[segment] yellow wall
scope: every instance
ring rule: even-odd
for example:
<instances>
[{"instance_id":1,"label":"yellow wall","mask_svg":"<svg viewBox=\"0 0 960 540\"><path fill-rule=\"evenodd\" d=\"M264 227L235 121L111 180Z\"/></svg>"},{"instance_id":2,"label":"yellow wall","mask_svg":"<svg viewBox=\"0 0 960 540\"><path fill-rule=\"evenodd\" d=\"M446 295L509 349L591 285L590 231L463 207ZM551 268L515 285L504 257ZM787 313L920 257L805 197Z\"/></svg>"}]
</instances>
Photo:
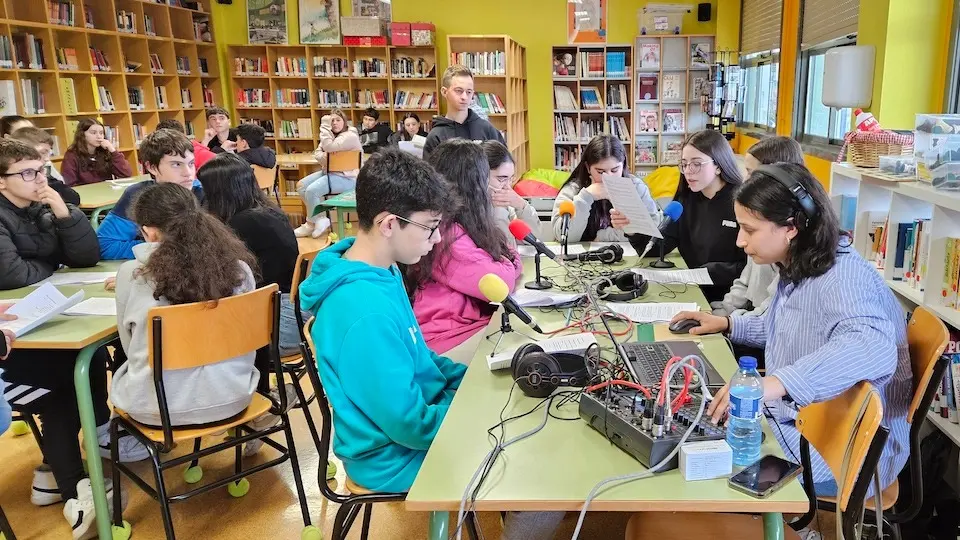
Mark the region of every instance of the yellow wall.
<instances>
[{"instance_id":1,"label":"yellow wall","mask_svg":"<svg viewBox=\"0 0 960 540\"><path fill-rule=\"evenodd\" d=\"M553 46L566 44L566 2L562 0L487 0L480 2L452 2L448 0L393 0L393 21L431 21L437 26L440 70L448 65L446 39L447 34L508 34L527 49L527 65L531 166L553 168L552 138L553 115L551 53ZM222 65L226 65L226 44L246 44L246 0L235 0L233 5L213 5L216 40L220 45ZM611 0L608 13L609 31L608 44L632 43L638 32L637 10L648 4L647 0ZM717 2L740 4L738 0L711 0L713 18L709 23L697 23L695 11L684 16L683 33L712 34L717 32ZM297 0L287 0L288 25L291 43L298 43ZM730 27L735 23L739 29L739 16L734 20L728 17L724 23L726 35L730 35ZM341 0L341 15L349 15L351 0ZM223 72L225 86L229 86L229 73Z\"/></svg>"}]
</instances>

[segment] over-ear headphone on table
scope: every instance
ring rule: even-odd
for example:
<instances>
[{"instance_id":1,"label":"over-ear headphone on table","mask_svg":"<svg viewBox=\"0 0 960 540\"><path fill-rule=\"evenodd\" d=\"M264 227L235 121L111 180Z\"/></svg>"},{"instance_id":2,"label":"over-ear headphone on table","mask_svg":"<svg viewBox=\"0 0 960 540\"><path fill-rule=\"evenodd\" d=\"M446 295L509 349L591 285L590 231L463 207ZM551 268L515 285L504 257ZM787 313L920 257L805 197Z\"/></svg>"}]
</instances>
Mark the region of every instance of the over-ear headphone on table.
<instances>
[{"instance_id":1,"label":"over-ear headphone on table","mask_svg":"<svg viewBox=\"0 0 960 540\"><path fill-rule=\"evenodd\" d=\"M565 260L584 262L600 262L604 264L614 264L620 262L623 258L624 251L622 247L616 244L610 244L597 249L574 255L565 256Z\"/></svg>"},{"instance_id":2,"label":"over-ear headphone on table","mask_svg":"<svg viewBox=\"0 0 960 540\"><path fill-rule=\"evenodd\" d=\"M785 171L778 167L770 165L762 165L756 169L763 174L776 180L790 191L794 198L798 203L803 213L806 217L808 224L811 219L816 217L818 212L813 198L802 184L793 178Z\"/></svg>"},{"instance_id":3,"label":"over-ear headphone on table","mask_svg":"<svg viewBox=\"0 0 960 540\"><path fill-rule=\"evenodd\" d=\"M650 284L639 274L630 270L627 270L614 275L607 279L602 280L597 286L597 294L600 299L608 301L619 302L627 302L645 295ZM622 292L613 292L609 290L613 285Z\"/></svg>"},{"instance_id":4,"label":"over-ear headphone on table","mask_svg":"<svg viewBox=\"0 0 960 540\"><path fill-rule=\"evenodd\" d=\"M549 396L561 386L583 387L589 382L599 362L599 344L593 343L587 348L584 355L566 352L546 353L541 346L535 343L529 343L522 346L514 353L511 363L512 376L520 389L529 397L542 398Z\"/></svg>"}]
</instances>

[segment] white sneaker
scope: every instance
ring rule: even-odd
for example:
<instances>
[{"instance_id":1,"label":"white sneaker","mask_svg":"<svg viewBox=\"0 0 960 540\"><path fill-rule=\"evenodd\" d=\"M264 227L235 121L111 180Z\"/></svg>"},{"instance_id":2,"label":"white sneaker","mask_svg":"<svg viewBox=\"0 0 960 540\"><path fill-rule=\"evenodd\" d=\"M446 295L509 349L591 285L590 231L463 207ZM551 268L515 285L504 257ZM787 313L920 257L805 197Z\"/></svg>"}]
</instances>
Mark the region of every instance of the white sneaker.
<instances>
[{"instance_id":1,"label":"white sneaker","mask_svg":"<svg viewBox=\"0 0 960 540\"><path fill-rule=\"evenodd\" d=\"M122 463L128 463L146 460L150 457L148 450L143 444L132 436L121 431L118 439L119 453L119 461ZM109 423L97 427L101 458L111 459Z\"/></svg>"},{"instance_id":2,"label":"white sneaker","mask_svg":"<svg viewBox=\"0 0 960 540\"><path fill-rule=\"evenodd\" d=\"M89 478L84 478L77 483L77 498L67 500L63 509L63 515L72 528L72 536L74 540L84 540L96 538L98 534L96 523L96 516L92 491L92 485ZM112 508L114 492L111 481L108 477L105 484L107 503L112 513ZM126 497L121 492L121 507L126 508Z\"/></svg>"},{"instance_id":3,"label":"white sneaker","mask_svg":"<svg viewBox=\"0 0 960 540\"><path fill-rule=\"evenodd\" d=\"M34 505L41 506L46 506L64 501L61 492L57 484L49 465L41 464L34 471L31 493L31 501Z\"/></svg>"},{"instance_id":4,"label":"white sneaker","mask_svg":"<svg viewBox=\"0 0 960 540\"><path fill-rule=\"evenodd\" d=\"M331 225L331 220L326 217L317 218L314 224L314 228L310 235L314 238L319 238L326 234Z\"/></svg>"},{"instance_id":5,"label":"white sneaker","mask_svg":"<svg viewBox=\"0 0 960 540\"><path fill-rule=\"evenodd\" d=\"M293 230L296 237L301 238L310 237L314 231L315 227L313 223L307 220L305 223Z\"/></svg>"},{"instance_id":6,"label":"white sneaker","mask_svg":"<svg viewBox=\"0 0 960 540\"><path fill-rule=\"evenodd\" d=\"M259 417L252 421L247 423L247 426L258 431L268 429L277 425L281 421L281 417L268 411ZM250 457L257 454L264 444L259 438L245 443L243 453L243 457ZM284 383L284 388L287 400L287 412L300 401L292 384L288 383ZM277 388L272 388L269 393L275 399L279 400L279 394Z\"/></svg>"}]
</instances>

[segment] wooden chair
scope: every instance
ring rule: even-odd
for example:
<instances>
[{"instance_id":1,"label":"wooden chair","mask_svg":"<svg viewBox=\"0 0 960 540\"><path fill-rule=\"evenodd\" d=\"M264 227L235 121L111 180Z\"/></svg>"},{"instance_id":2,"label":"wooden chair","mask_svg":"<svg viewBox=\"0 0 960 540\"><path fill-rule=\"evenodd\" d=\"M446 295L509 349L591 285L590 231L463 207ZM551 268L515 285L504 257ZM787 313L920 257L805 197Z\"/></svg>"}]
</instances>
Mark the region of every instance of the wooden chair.
<instances>
[{"instance_id":1,"label":"wooden chair","mask_svg":"<svg viewBox=\"0 0 960 540\"><path fill-rule=\"evenodd\" d=\"M157 428L138 423L123 411L117 409L110 425L114 485L119 486L121 472L160 503L166 538L176 538L169 505L226 485L234 497L244 496L249 489L247 476L290 460L305 528L301 538L321 539L320 530L311 524L309 512L288 417L285 392L280 392L277 401L256 392L246 410L226 420L201 426L177 427L170 424L163 371L205 366L268 347L277 379L282 381L282 370L278 353L280 295L276 283L251 292L219 300L214 308L207 302L151 308L148 314L148 360L152 369L162 426ZM203 476L198 464L199 458L229 449L235 450L235 473L179 495L169 495L163 475L164 470L190 462L184 476L188 484L198 483ZM119 461L117 442L121 428L145 445L150 455L156 489ZM257 438L281 453L280 457L242 470L242 445ZM113 511L115 537L119 534L129 536L131 526L122 520L121 498L116 496ZM256 431L245 424L268 412L280 416L280 422L274 427ZM231 429L235 437L201 450L201 437L213 435ZM161 462L161 454L167 454L179 444L193 441L193 452ZM286 448L268 437L282 431L286 439Z\"/></svg>"},{"instance_id":2,"label":"wooden chair","mask_svg":"<svg viewBox=\"0 0 960 540\"><path fill-rule=\"evenodd\" d=\"M325 171L328 173L341 173L358 169L362 167L363 151L342 151L327 153L326 157ZM324 199L337 194L332 192L324 196ZM307 209L308 213L312 213L315 209ZM349 213L347 214L347 223L349 226ZM330 217L329 209L326 213L328 218Z\"/></svg>"},{"instance_id":3,"label":"wooden chair","mask_svg":"<svg viewBox=\"0 0 960 540\"><path fill-rule=\"evenodd\" d=\"M269 194L272 191L279 205L280 202L279 195L279 165L276 165L272 168L267 168L257 165L251 164L258 187Z\"/></svg>"},{"instance_id":4,"label":"wooden chair","mask_svg":"<svg viewBox=\"0 0 960 540\"><path fill-rule=\"evenodd\" d=\"M840 509L836 525L844 531L837 538L855 539L854 526L861 516L866 492L877 466L888 432L881 424L883 413L879 392L868 382L860 382L832 400L809 405L799 411L796 422L800 435L800 459L803 466L804 487L810 502L810 511L786 529L786 538L799 538L794 531L806 527L815 516L817 504L810 460L810 444L815 447L838 480ZM712 537L728 537L718 533L725 530L740 540L762 540L763 529L759 521L748 515L728 514L683 514L679 516L667 512L635 513L628 522L625 538L630 540L670 538L677 540L691 540ZM677 529L677 522L682 520L683 526Z\"/></svg>"},{"instance_id":5,"label":"wooden chair","mask_svg":"<svg viewBox=\"0 0 960 540\"><path fill-rule=\"evenodd\" d=\"M332 431L332 409L323 389L316 361L316 349L311 332L315 319L311 317L304 326L303 331L306 343L304 354L306 368L312 384L322 417L321 431L318 445L319 463L318 481L321 494L330 501L339 505L334 524L332 540L345 540L360 511L364 510L361 534L361 540L368 540L373 504L384 502L396 502L405 500L406 493L390 493L374 492L360 486L347 477L345 483L348 494L339 494L326 482L325 473L329 460ZM470 513L466 522L466 526L469 537L475 540L479 538L474 515Z\"/></svg>"}]
</instances>

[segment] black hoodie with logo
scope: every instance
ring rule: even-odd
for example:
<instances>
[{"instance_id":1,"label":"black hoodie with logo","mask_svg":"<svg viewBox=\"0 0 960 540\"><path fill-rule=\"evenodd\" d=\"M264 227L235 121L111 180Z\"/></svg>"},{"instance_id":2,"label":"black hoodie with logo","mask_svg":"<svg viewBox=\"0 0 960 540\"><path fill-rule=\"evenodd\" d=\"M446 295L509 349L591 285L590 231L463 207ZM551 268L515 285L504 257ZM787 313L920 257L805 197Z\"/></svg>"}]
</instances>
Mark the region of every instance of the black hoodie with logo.
<instances>
[{"instance_id":1,"label":"black hoodie with logo","mask_svg":"<svg viewBox=\"0 0 960 540\"><path fill-rule=\"evenodd\" d=\"M370 129L363 129L359 134L360 140L364 154L371 154L388 145L388 139L393 133L388 123L380 122Z\"/></svg>"},{"instance_id":2,"label":"black hoodie with logo","mask_svg":"<svg viewBox=\"0 0 960 540\"><path fill-rule=\"evenodd\" d=\"M462 124L445 117L434 117L433 126L427 137L423 152L424 159L426 159L432 150L442 142L450 139L459 138L476 141L496 140L506 144L502 134L488 121L477 115L472 109L468 109L467 117Z\"/></svg>"}]
</instances>

